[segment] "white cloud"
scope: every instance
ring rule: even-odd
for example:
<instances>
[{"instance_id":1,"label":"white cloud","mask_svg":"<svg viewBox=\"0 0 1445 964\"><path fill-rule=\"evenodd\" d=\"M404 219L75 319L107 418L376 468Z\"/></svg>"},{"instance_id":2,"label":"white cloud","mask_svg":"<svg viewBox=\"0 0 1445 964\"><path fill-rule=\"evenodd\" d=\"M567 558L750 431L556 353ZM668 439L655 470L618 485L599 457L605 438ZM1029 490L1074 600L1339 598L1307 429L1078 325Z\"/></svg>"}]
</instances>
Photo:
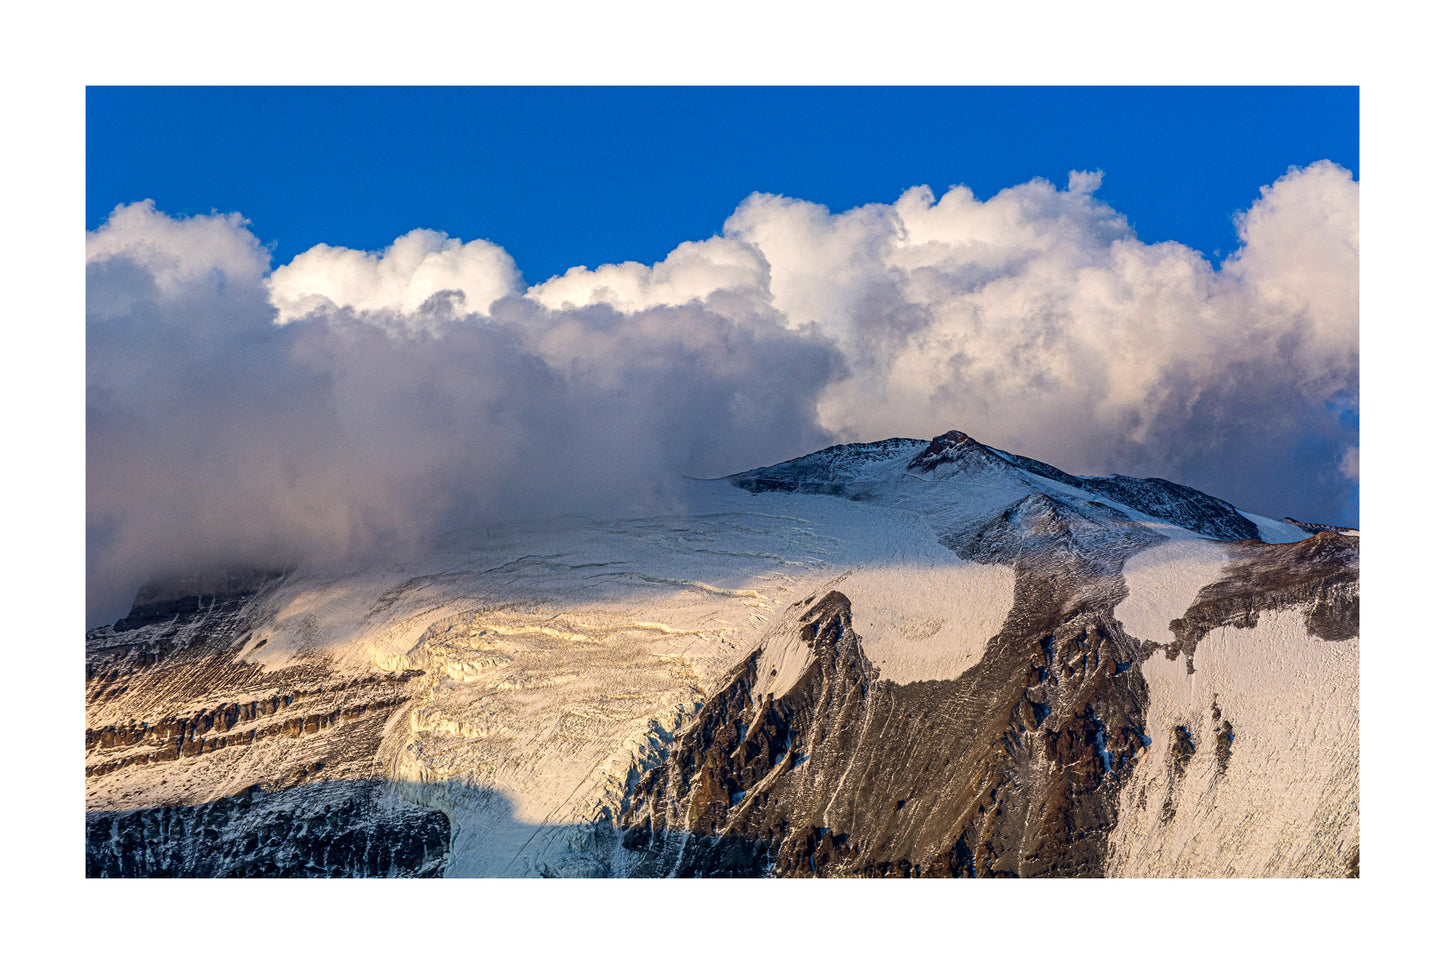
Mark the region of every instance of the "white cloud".
<instances>
[{"instance_id":1,"label":"white cloud","mask_svg":"<svg viewBox=\"0 0 1445 964\"><path fill-rule=\"evenodd\" d=\"M640 510L666 502L677 474L719 474L780 460L828 443L964 429L988 442L1077 471L1161 475L1216 493L1252 511L1330 520L1346 510L1356 490L1358 432L1334 414L1358 400L1358 186L1349 173L1325 161L1281 176L1238 220L1242 247L1218 269L1184 245L1141 243L1122 215L1097 198L1100 172L1072 172L1066 191L1037 179L981 200L961 185L936 198L927 187L839 214L807 201L759 194L746 198L714 238L680 244L663 262L578 268L524 291L513 260L498 246L416 230L378 254L320 245L267 275L267 254L236 215L168 218L148 203L121 207L87 241L87 515L92 608L114 610L149 572L220 559L333 558L426 546L444 534L519 516Z\"/></svg>"},{"instance_id":2,"label":"white cloud","mask_svg":"<svg viewBox=\"0 0 1445 964\"><path fill-rule=\"evenodd\" d=\"M217 283L245 284L259 281L269 265L269 254L245 228L247 221L238 214L213 214L173 219L157 212L150 199L117 207L99 229L86 235L86 264L124 257L145 268L163 291L172 292L181 285L208 278Z\"/></svg>"},{"instance_id":3,"label":"white cloud","mask_svg":"<svg viewBox=\"0 0 1445 964\"><path fill-rule=\"evenodd\" d=\"M482 239L463 243L434 230L416 229L398 238L382 252L374 253L319 244L274 271L268 285L281 322L291 321L317 309L347 307L362 311L390 311L405 314L416 312L429 298L442 291L461 291L463 310L484 313L496 299L518 291L522 279L512 258L500 247Z\"/></svg>"},{"instance_id":4,"label":"white cloud","mask_svg":"<svg viewBox=\"0 0 1445 964\"><path fill-rule=\"evenodd\" d=\"M1321 365L1358 351L1359 295L1359 186L1345 170L1327 162L1318 162L1304 169L1294 169L1263 190L1260 199L1247 211L1237 217L1236 226L1243 245L1224 267L1224 274L1246 287L1279 328L1294 320L1308 340L1302 348L1310 353L1310 362Z\"/></svg>"},{"instance_id":5,"label":"white cloud","mask_svg":"<svg viewBox=\"0 0 1445 964\"><path fill-rule=\"evenodd\" d=\"M651 267L635 262L601 266L595 269L579 266L527 290L527 297L554 310L603 304L625 312L666 305L675 306L706 299L718 292L765 293L768 288L768 263L755 248L732 239L714 237L702 242L683 242L663 261Z\"/></svg>"},{"instance_id":6,"label":"white cloud","mask_svg":"<svg viewBox=\"0 0 1445 964\"><path fill-rule=\"evenodd\" d=\"M431 233L409 234L380 257L335 249L313 250L267 278L259 269L215 285L216 250L260 251L240 219L194 223L138 206L116 212L135 244L103 246L110 225L95 234L87 274L87 596L93 619L114 619L148 575L219 565L345 560L368 554L404 555L460 533L524 517L647 511L669 504L682 474L717 474L827 444L814 416L813 398L838 366L837 351L816 335L786 331L769 312L724 314L699 302L623 314L604 304L555 312L496 283L514 278L510 259L491 246L462 245ZM303 315L286 317L267 299L308 291L330 293ZM179 229L229 232L230 246L169 244ZM461 284L462 299L434 299Z\"/></svg>"},{"instance_id":7,"label":"white cloud","mask_svg":"<svg viewBox=\"0 0 1445 964\"><path fill-rule=\"evenodd\" d=\"M1176 243L1144 244L1122 216L1094 196L1103 175L1073 172L1066 192L1038 179L982 201L960 186L936 200L927 188L912 188L896 202L833 214L816 204L759 194L747 199L725 226L724 237L755 247L767 260L771 302L792 329L814 323L843 349L850 373L828 385L819 397L820 422L838 439L931 434L956 425L993 442L1082 471L1171 475L1267 510L1316 500L1316 512L1330 515L1329 496L1286 488L1314 472L1297 452L1299 438L1311 437L1339 450L1349 436L1328 407L1358 392L1358 185L1347 171L1323 162L1282 176L1240 219L1242 249L1218 271L1199 253Z\"/></svg>"}]
</instances>

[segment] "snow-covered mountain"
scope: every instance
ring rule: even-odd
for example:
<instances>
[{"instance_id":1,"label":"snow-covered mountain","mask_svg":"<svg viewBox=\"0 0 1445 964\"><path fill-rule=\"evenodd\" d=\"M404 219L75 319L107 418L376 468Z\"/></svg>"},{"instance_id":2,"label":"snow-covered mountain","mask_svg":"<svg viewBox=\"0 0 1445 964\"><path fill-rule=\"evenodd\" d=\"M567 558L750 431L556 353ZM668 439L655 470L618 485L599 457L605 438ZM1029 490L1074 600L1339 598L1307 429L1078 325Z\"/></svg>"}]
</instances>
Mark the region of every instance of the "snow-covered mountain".
<instances>
[{"instance_id":1,"label":"snow-covered mountain","mask_svg":"<svg viewBox=\"0 0 1445 964\"><path fill-rule=\"evenodd\" d=\"M1358 532L1265 519L1168 480L1078 477L951 432L937 438L846 445L721 480L689 482L685 504L666 516L507 532L417 570L305 571L218 577L143 592L127 619L87 634L87 871L89 875L828 875L1342 876L1358 871Z\"/></svg>"}]
</instances>

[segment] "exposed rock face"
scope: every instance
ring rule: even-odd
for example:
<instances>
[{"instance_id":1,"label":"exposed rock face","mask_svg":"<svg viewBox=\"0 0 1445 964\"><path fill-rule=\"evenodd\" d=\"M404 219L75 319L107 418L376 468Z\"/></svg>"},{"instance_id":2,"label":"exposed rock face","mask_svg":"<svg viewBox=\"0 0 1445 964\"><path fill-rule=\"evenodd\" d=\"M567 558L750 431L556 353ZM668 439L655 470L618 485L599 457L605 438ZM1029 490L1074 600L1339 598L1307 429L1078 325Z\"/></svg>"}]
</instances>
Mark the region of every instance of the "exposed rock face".
<instances>
[{"instance_id":1,"label":"exposed rock face","mask_svg":"<svg viewBox=\"0 0 1445 964\"><path fill-rule=\"evenodd\" d=\"M90 812L86 818L86 872L89 877L305 877L439 876L444 865L450 834L449 822L442 812L405 803L378 780L355 783L319 783L269 794L253 788L231 797L192 806L161 807L127 812Z\"/></svg>"},{"instance_id":2,"label":"exposed rock face","mask_svg":"<svg viewBox=\"0 0 1445 964\"><path fill-rule=\"evenodd\" d=\"M248 571L209 574L149 584L140 590L130 612L113 626L115 631L122 632L157 623L164 623L176 617L190 617L206 611L213 620L229 612L235 612L262 587L284 577L284 571Z\"/></svg>"},{"instance_id":3,"label":"exposed rock face","mask_svg":"<svg viewBox=\"0 0 1445 964\"><path fill-rule=\"evenodd\" d=\"M1100 874L1120 789L1143 745L1144 688L1136 667L1142 647L1118 631L1101 607L1070 606L1058 580L1043 573L1019 583L1014 611L980 664L957 680L900 684L877 680L851 627L851 603L838 591L801 603L779 632L796 632L811 647L811 665L787 692L752 702L759 650L680 737L670 760L640 781L624 820L634 831L625 843L645 854L637 873L771 873L788 876L1024 876Z\"/></svg>"},{"instance_id":4,"label":"exposed rock face","mask_svg":"<svg viewBox=\"0 0 1445 964\"><path fill-rule=\"evenodd\" d=\"M1281 521L1299 528L1304 531L1312 534L1324 531L1347 533L1356 533L1358 530L1343 526L1318 523L1305 522L1286 515Z\"/></svg>"},{"instance_id":5,"label":"exposed rock face","mask_svg":"<svg viewBox=\"0 0 1445 964\"><path fill-rule=\"evenodd\" d=\"M1258 527L1228 503L1186 486L1163 479L1138 479L1124 476L1084 477L1071 475L1045 463L987 446L955 429L929 441L896 438L880 442L832 447L808 456L729 477L732 484L752 492L788 491L866 499L873 494L869 485L859 478L867 464L894 458L901 452L917 451L905 469L922 474L937 474L939 470L988 468L1017 474L1024 473L1107 498L1127 507L1210 537L1227 540L1260 538Z\"/></svg>"},{"instance_id":6,"label":"exposed rock face","mask_svg":"<svg viewBox=\"0 0 1445 964\"><path fill-rule=\"evenodd\" d=\"M867 444L833 446L812 454L773 466L742 473L729 477L731 484L750 492L796 492L857 498L857 471L860 466L891 460L912 452L921 444L918 440L895 438Z\"/></svg>"},{"instance_id":7,"label":"exposed rock face","mask_svg":"<svg viewBox=\"0 0 1445 964\"><path fill-rule=\"evenodd\" d=\"M415 875L848 876L1341 875L1358 873L1358 535L1321 526L1297 543L1266 545L1257 526L1225 502L1164 480L1076 477L952 431L929 442L903 439L834 448L703 486L692 514L520 540L419 576L413 570L307 579L262 574L144 592L125 621L87 634L87 871L90 875Z\"/></svg>"},{"instance_id":8,"label":"exposed rock face","mask_svg":"<svg viewBox=\"0 0 1445 964\"><path fill-rule=\"evenodd\" d=\"M191 586L177 598L151 588L141 594L131 614L111 628L91 632L87 642L87 875L92 876L313 876L436 875L444 865L451 828L441 811L409 805L383 787L375 758L388 717L407 702L414 672L346 674L319 655L271 673L239 655L265 649L251 631L266 589L279 575L219 587ZM216 795L241 785L241 793Z\"/></svg>"},{"instance_id":9,"label":"exposed rock face","mask_svg":"<svg viewBox=\"0 0 1445 964\"><path fill-rule=\"evenodd\" d=\"M1192 659L1198 641L1216 627L1253 628L1261 612L1303 607L1309 632L1322 640L1344 640L1359 635L1359 539L1324 529L1308 539L1281 545L1268 545L1251 539L1229 545L1232 561L1219 580L1200 589L1197 598L1181 618L1171 625L1176 640L1166 648L1170 659L1182 652Z\"/></svg>"},{"instance_id":10,"label":"exposed rock face","mask_svg":"<svg viewBox=\"0 0 1445 964\"><path fill-rule=\"evenodd\" d=\"M640 781L623 816L623 846L636 853L635 874L825 876L1016 876L1103 875L1134 764L1159 736L1172 763L1162 819L1169 822L1198 738L1181 723L1165 734L1145 734L1149 691L1139 668L1160 646L1126 634L1111 612L1126 592L1119 574L1125 559L1158 539L1118 510L1038 493L1009 504L994 519L943 533L943 541L966 559L1013 562L1019 568L1013 611L981 662L955 679L900 685L877 678L851 625L851 601L838 591L796 605L777 633L797 633L810 649L810 665L786 692L771 693L756 673L773 637L749 658L679 737L671 758ZM1178 637L1161 658L1174 658L1219 624L1250 625L1259 611L1305 606L1311 633L1328 640L1357 635L1357 556L1354 539L1327 533L1291 546L1233 543L1234 561L1177 623ZM1045 474L1136 507L1169 501L1170 517L1204 533L1253 538L1255 527L1223 502L1159 480L1078 480L1051 469ZM1024 463L987 448L960 432L932 441L909 462L908 469L925 473L963 463ZM807 466L788 463L788 471L761 470L738 481L743 487L790 484L808 492ZM1227 772L1236 734L1216 706L1212 747L1217 774ZM834 486L840 485L836 460L818 460Z\"/></svg>"}]
</instances>

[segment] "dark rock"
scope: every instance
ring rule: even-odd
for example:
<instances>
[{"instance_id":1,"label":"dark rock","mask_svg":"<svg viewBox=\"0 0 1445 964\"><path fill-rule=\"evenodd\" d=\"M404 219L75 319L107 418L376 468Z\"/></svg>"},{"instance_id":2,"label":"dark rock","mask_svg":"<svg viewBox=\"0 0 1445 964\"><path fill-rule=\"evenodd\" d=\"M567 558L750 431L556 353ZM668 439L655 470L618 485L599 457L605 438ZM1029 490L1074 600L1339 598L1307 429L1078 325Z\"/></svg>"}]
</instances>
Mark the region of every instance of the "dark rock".
<instances>
[{"instance_id":1,"label":"dark rock","mask_svg":"<svg viewBox=\"0 0 1445 964\"><path fill-rule=\"evenodd\" d=\"M443 812L400 802L380 780L307 785L270 794L250 790L236 796L190 807L165 807L125 812L91 812L86 815L86 876L91 877L315 877L440 876L450 844L450 824Z\"/></svg>"}]
</instances>

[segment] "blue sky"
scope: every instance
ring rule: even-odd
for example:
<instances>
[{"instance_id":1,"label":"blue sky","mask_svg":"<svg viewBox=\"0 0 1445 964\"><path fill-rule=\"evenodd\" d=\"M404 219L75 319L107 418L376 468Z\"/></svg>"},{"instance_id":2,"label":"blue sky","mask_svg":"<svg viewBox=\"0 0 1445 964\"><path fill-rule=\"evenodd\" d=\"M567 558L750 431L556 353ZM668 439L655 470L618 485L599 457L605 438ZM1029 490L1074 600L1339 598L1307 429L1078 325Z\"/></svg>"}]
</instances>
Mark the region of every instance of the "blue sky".
<instances>
[{"instance_id":1,"label":"blue sky","mask_svg":"<svg viewBox=\"0 0 1445 964\"><path fill-rule=\"evenodd\" d=\"M280 264L319 242L374 251L417 226L496 242L511 252L527 281L535 284L576 265L660 260L680 241L710 238L745 197L758 190L820 202L835 212L871 202L891 203L907 188L926 183L938 194L964 183L980 198L1037 176L1063 186L1070 170L1103 170L1098 196L1126 215L1144 242L1179 241L1216 260L1237 247L1232 217L1289 168L1328 159L1359 175L1359 89L1350 87L926 88L247 88L92 88L87 91L86 227L96 229L117 204L149 198L171 215L240 211Z\"/></svg>"}]
</instances>

